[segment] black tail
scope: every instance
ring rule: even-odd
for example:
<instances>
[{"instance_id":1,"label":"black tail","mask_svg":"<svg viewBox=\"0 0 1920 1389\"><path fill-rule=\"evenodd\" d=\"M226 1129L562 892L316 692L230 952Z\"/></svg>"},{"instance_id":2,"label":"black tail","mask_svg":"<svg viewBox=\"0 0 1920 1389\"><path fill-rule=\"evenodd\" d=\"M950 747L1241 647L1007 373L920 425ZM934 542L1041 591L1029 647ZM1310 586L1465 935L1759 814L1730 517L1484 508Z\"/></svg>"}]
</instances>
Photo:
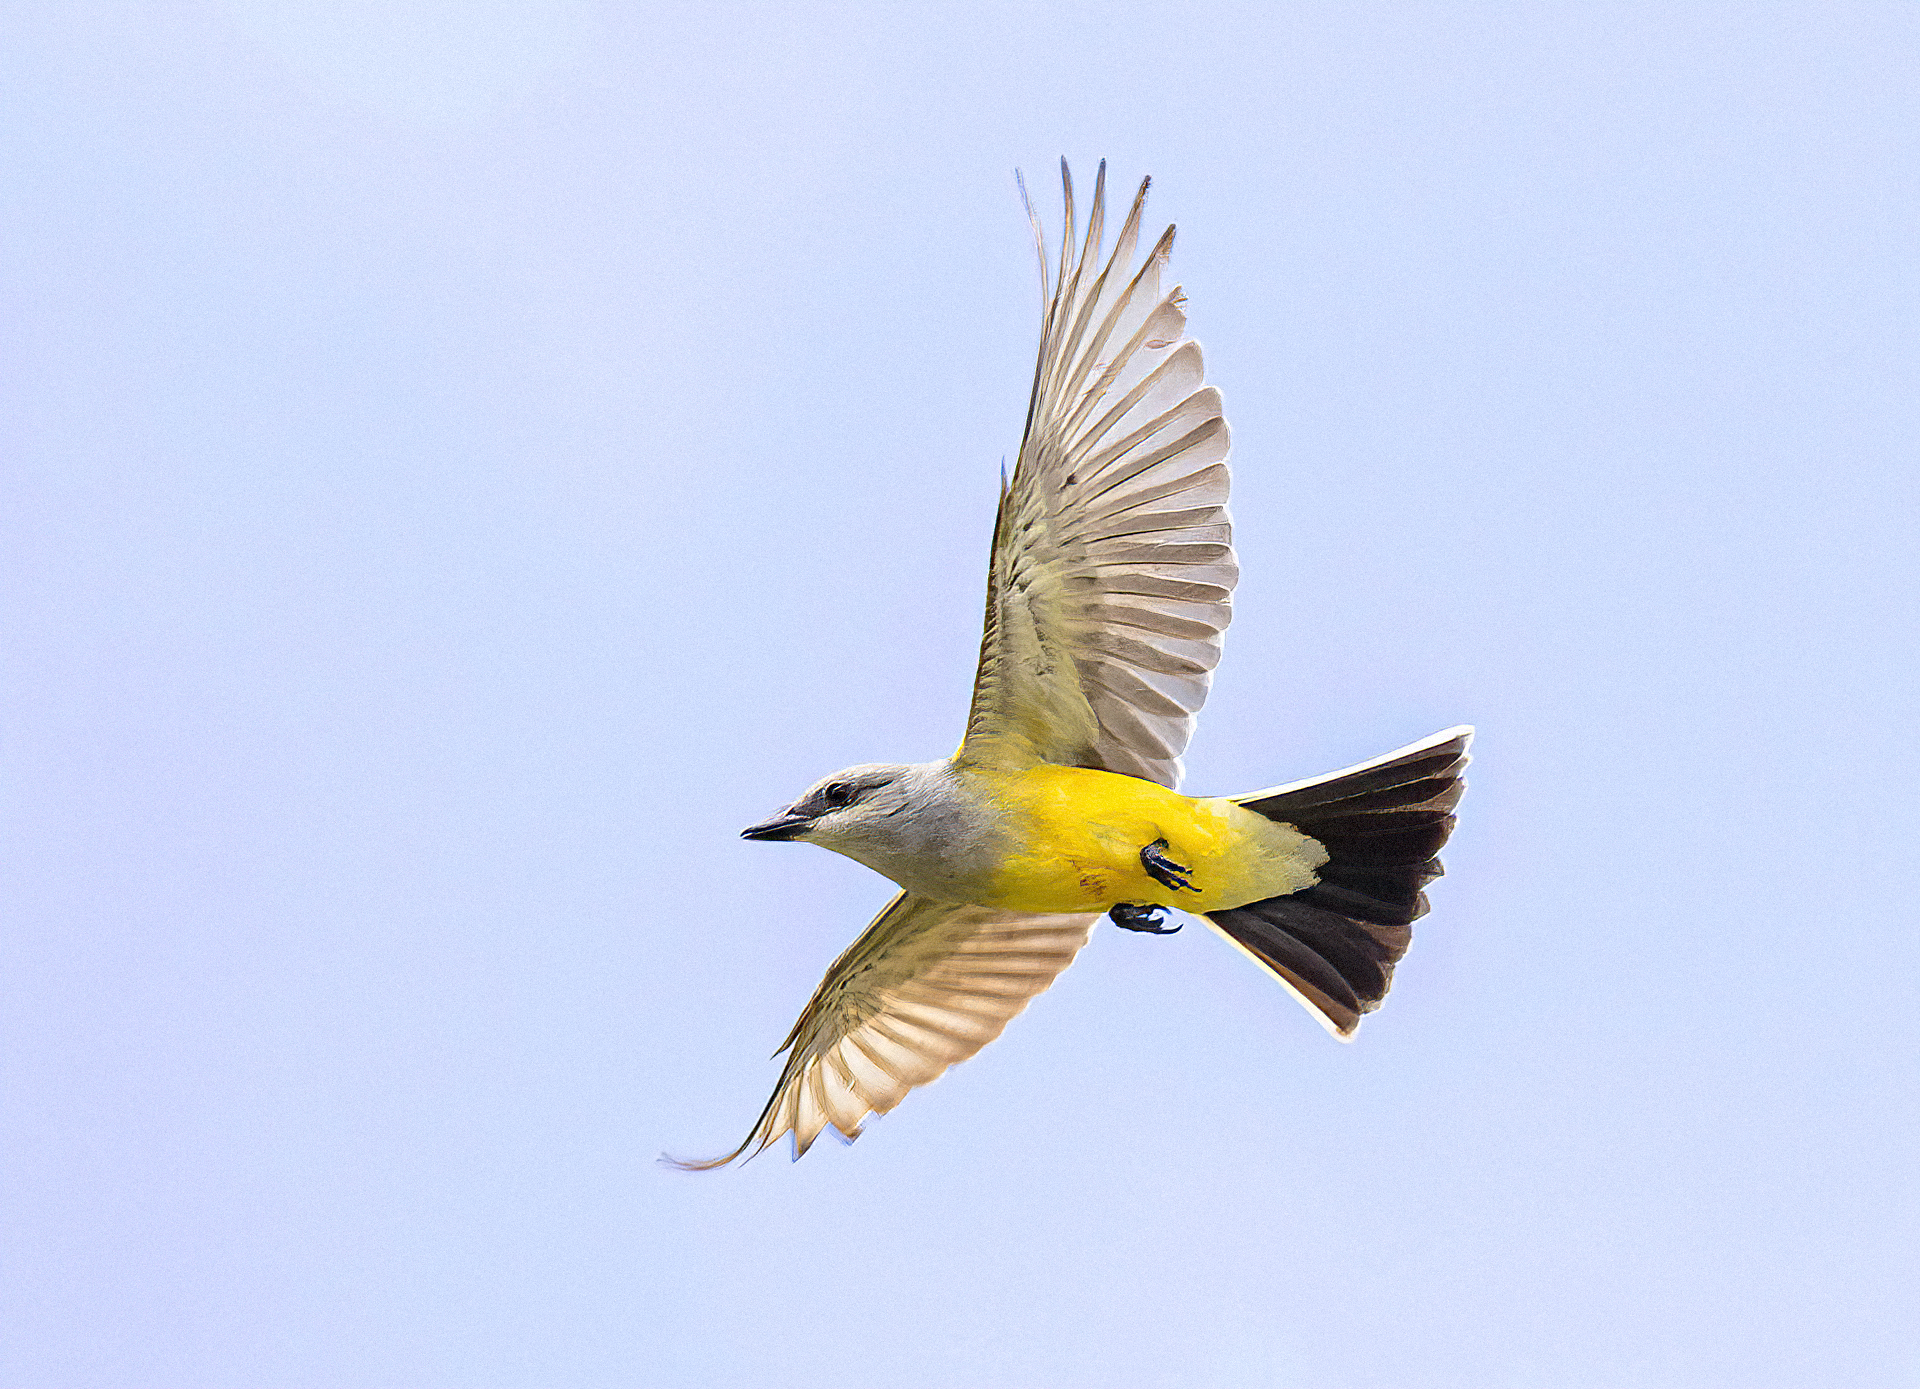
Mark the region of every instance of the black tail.
<instances>
[{"instance_id":1,"label":"black tail","mask_svg":"<svg viewBox=\"0 0 1920 1389\"><path fill-rule=\"evenodd\" d=\"M1248 809L1293 827L1323 844L1329 855L1315 885L1296 893L1206 914L1217 929L1277 975L1339 1038L1350 1038L1363 1015L1379 1006L1389 989L1392 971L1411 941L1411 923L1429 910L1423 886L1444 871L1436 856L1456 824L1452 811L1462 796L1471 728L1452 729L1357 767L1233 799Z\"/></svg>"}]
</instances>

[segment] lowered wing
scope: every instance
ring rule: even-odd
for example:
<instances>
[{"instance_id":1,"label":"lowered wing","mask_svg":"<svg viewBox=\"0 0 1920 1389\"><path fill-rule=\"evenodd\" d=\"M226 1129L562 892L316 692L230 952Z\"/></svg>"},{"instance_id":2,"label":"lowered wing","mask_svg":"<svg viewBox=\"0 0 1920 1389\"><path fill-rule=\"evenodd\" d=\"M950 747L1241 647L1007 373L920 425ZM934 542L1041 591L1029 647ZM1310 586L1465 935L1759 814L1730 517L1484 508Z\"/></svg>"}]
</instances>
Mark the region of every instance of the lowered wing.
<instances>
[{"instance_id":1,"label":"lowered wing","mask_svg":"<svg viewBox=\"0 0 1920 1389\"><path fill-rule=\"evenodd\" d=\"M1003 487L995 529L983 647L961 760L1014 767L1043 762L1099 768L1177 786L1193 720L1206 698L1237 575L1227 511L1229 434L1218 391L1204 384L1200 347L1185 336L1184 298L1177 287L1163 295L1158 284L1174 238L1170 226L1136 270L1133 262L1148 184L1143 181L1113 248L1103 261L1104 163L1083 237L1076 228L1072 184L1063 162L1066 215L1057 275L1049 286L1044 239L1035 220L1047 303L1025 434L1014 475Z\"/></svg>"},{"instance_id":2,"label":"lowered wing","mask_svg":"<svg viewBox=\"0 0 1920 1389\"><path fill-rule=\"evenodd\" d=\"M1098 916L1079 914L1027 914L943 903L901 892L829 970L782 1047L788 1056L775 1092L745 1142L724 1157L701 1161L668 1160L685 1169L707 1170L765 1149L791 1131L797 1159L829 1123L851 1141L869 1113L888 1113L912 1089L929 1083L985 1046L1076 957Z\"/></svg>"}]
</instances>

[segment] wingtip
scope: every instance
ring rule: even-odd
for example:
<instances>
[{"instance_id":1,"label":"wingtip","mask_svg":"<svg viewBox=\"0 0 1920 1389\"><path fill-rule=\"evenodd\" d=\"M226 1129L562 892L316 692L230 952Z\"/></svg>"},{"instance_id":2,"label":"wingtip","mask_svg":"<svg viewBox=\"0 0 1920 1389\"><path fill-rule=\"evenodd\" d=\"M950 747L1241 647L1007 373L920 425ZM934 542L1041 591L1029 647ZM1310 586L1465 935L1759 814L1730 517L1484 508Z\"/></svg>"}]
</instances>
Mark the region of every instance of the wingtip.
<instances>
[{"instance_id":1,"label":"wingtip","mask_svg":"<svg viewBox=\"0 0 1920 1389\"><path fill-rule=\"evenodd\" d=\"M709 1159L681 1159L663 1151L656 1159L657 1164L676 1171L687 1172L699 1172L710 1171L726 1165L740 1155L737 1149L735 1152L719 1158Z\"/></svg>"},{"instance_id":2,"label":"wingtip","mask_svg":"<svg viewBox=\"0 0 1920 1389\"><path fill-rule=\"evenodd\" d=\"M740 1145L725 1155L709 1159L681 1159L663 1151L656 1160L659 1164L678 1171L693 1172L713 1171L738 1161L750 1161L764 1151L771 1140L763 1138L755 1148L755 1134L751 1135Z\"/></svg>"}]
</instances>

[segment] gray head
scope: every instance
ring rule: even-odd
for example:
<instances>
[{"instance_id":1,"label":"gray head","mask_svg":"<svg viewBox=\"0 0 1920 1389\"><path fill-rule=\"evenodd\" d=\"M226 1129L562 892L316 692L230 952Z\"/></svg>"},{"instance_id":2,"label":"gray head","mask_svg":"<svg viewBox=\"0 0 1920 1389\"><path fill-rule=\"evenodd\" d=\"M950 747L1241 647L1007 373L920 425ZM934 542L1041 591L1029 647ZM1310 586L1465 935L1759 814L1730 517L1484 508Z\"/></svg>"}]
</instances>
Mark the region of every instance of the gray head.
<instances>
[{"instance_id":1,"label":"gray head","mask_svg":"<svg viewBox=\"0 0 1920 1389\"><path fill-rule=\"evenodd\" d=\"M838 848L837 841L859 833L859 826L868 826L904 812L909 805L908 792L920 768L907 764L863 764L839 771L821 780L770 819L741 831L743 838L758 840L802 840Z\"/></svg>"},{"instance_id":2,"label":"gray head","mask_svg":"<svg viewBox=\"0 0 1920 1389\"><path fill-rule=\"evenodd\" d=\"M832 849L873 868L905 886L916 886L929 873L938 874L946 865L938 861L965 855L965 832L957 820L966 819L953 782L951 764L943 761L918 764L865 764L848 768L821 780L771 818L742 831L742 838L757 840L799 840Z\"/></svg>"}]
</instances>

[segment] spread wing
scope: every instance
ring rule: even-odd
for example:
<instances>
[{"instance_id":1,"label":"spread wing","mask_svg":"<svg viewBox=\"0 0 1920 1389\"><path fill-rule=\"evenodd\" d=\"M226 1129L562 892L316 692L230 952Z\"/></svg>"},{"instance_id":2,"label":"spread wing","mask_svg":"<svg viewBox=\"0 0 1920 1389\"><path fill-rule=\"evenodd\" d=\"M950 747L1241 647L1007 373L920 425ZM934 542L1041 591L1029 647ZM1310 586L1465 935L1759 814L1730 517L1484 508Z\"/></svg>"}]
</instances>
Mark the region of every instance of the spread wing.
<instances>
[{"instance_id":1,"label":"spread wing","mask_svg":"<svg viewBox=\"0 0 1920 1389\"><path fill-rule=\"evenodd\" d=\"M1026 429L1013 479L1003 484L990 568L986 629L962 759L1011 767L1043 762L1099 768L1177 786L1194 716L1206 698L1237 576L1227 511L1229 434L1217 389L1204 385L1200 347L1185 336L1184 299L1178 287L1163 295L1158 284L1174 238L1170 226L1136 270L1132 266L1148 184L1143 182L1110 255L1100 262L1104 223L1104 163L1084 237L1076 239L1072 184L1063 163L1066 215L1057 275L1049 289L1043 236L1035 219L1047 304Z\"/></svg>"},{"instance_id":2,"label":"spread wing","mask_svg":"<svg viewBox=\"0 0 1920 1389\"><path fill-rule=\"evenodd\" d=\"M1019 914L975 906L942 903L902 892L832 966L780 1050L789 1053L775 1091L747 1139L724 1158L671 1162L683 1168L703 1170L725 1165L751 1150L755 1155L792 1131L796 1158L805 1153L828 1123L851 1141L869 1113L888 1113L911 1089L930 1083L986 1045L1069 965L1086 941L1097 914Z\"/></svg>"}]
</instances>

